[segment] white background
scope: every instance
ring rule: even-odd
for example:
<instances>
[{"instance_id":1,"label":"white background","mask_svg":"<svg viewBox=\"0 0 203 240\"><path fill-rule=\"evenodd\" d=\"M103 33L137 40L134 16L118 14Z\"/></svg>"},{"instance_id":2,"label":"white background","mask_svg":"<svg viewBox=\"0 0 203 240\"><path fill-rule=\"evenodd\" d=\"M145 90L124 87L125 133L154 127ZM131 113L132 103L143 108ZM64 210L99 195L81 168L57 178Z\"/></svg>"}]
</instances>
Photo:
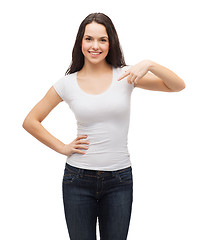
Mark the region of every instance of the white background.
<instances>
[{"instance_id":1,"label":"white background","mask_svg":"<svg viewBox=\"0 0 203 240\"><path fill-rule=\"evenodd\" d=\"M64 75L71 61L72 49L80 23L91 12L103 12L111 18L117 30L125 56L126 63L130 65L145 59L149 59L171 69L185 81L186 87L183 91L173 93L159 92L140 89L134 89L131 100L131 115L128 144L133 168L134 186L134 197L132 215L128 236L128 240L172 240L203 240L203 234L203 166L202 141L203 135L202 124L203 120L202 109L203 98L202 93L202 57L203 53L202 44L203 40L202 29L203 18L201 1L170 0L166 1L156 0L128 1L93 1L37 0L33 1L23 0L16 1L8 0L1 4L0 8L1 36L0 52L1 64L1 102L1 138L0 183L1 195L0 213L1 227L0 238L6 240L15 239L28 240L58 240L69 239L64 216L62 198L62 179L66 158L50 149L35 139L22 128L23 120L31 109L45 94L52 85ZM43 126L47 128L51 133L65 143L69 143L76 138L76 121L74 115L65 103L60 103L43 122Z\"/></svg>"}]
</instances>

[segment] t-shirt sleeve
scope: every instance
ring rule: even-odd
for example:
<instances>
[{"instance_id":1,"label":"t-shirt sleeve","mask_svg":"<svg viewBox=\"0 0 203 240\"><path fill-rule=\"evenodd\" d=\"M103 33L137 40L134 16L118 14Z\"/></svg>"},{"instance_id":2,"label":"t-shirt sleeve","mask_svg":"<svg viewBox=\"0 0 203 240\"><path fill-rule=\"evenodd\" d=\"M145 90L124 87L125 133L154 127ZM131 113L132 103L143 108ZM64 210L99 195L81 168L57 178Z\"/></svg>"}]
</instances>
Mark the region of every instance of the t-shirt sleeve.
<instances>
[{"instance_id":1,"label":"t-shirt sleeve","mask_svg":"<svg viewBox=\"0 0 203 240\"><path fill-rule=\"evenodd\" d=\"M124 66L122 69L122 71L123 73L128 70L131 66L132 65L126 65L128 66Z\"/></svg>"},{"instance_id":2,"label":"t-shirt sleeve","mask_svg":"<svg viewBox=\"0 0 203 240\"><path fill-rule=\"evenodd\" d=\"M63 77L61 78L53 84L53 86L59 96L64 100L64 93L65 81L65 77Z\"/></svg>"}]
</instances>

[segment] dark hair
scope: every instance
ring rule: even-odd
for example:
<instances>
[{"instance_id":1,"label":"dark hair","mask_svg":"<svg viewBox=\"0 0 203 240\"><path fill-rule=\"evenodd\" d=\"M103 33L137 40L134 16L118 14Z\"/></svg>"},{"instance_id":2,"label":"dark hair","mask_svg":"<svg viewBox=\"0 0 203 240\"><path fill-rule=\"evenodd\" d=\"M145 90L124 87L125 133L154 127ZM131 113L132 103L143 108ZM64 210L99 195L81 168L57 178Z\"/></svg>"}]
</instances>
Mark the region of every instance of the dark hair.
<instances>
[{"instance_id":1,"label":"dark hair","mask_svg":"<svg viewBox=\"0 0 203 240\"><path fill-rule=\"evenodd\" d=\"M118 36L115 28L110 18L106 15L102 13L92 13L87 16L82 22L79 27L72 53L72 61L68 69L65 74L65 75L73 73L77 71L81 70L84 64L84 56L82 52L82 41L85 30L86 25L91 23L94 22L104 25L106 29L109 39L109 51L107 56L106 57L106 61L111 65L117 68L117 67L121 67L126 66L123 53L120 45Z\"/></svg>"}]
</instances>

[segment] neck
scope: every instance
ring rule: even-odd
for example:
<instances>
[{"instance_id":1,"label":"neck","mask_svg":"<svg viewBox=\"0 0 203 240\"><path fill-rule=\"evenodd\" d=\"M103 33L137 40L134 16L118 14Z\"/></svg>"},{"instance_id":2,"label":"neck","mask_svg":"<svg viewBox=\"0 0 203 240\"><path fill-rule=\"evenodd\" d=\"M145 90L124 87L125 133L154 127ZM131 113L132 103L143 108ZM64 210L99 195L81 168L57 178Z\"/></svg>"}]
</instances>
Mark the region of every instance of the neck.
<instances>
[{"instance_id":1,"label":"neck","mask_svg":"<svg viewBox=\"0 0 203 240\"><path fill-rule=\"evenodd\" d=\"M95 74L96 75L100 73L104 73L106 71L113 68L112 67L112 66L105 61L97 64L94 64L87 62L86 61L83 67L81 70L82 72L87 74L91 73L93 75Z\"/></svg>"}]
</instances>

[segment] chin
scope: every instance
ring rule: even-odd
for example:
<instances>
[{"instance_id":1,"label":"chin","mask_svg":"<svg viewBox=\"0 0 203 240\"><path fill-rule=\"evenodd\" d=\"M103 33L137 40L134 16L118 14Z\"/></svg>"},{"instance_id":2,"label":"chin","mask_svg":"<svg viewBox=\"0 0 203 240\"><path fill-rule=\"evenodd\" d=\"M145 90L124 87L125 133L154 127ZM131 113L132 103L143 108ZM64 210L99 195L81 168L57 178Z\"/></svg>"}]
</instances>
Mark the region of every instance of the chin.
<instances>
[{"instance_id":1,"label":"chin","mask_svg":"<svg viewBox=\"0 0 203 240\"><path fill-rule=\"evenodd\" d=\"M92 64L97 64L101 63L105 61L105 59L92 59L94 60L90 59L87 59L88 62Z\"/></svg>"}]
</instances>

